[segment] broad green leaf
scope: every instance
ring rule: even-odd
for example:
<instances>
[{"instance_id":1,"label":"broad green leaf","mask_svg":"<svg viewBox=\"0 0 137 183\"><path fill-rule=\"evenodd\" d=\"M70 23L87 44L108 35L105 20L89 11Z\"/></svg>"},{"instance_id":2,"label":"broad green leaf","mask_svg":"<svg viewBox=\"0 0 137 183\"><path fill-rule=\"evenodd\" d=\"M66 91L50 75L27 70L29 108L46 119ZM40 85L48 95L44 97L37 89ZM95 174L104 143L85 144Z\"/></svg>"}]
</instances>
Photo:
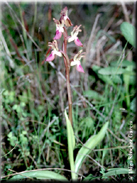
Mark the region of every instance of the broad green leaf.
<instances>
[{"instance_id":1,"label":"broad green leaf","mask_svg":"<svg viewBox=\"0 0 137 183\"><path fill-rule=\"evenodd\" d=\"M131 66L135 67L135 62L126 60L124 60L120 62L118 61L113 61L109 64L112 66L117 67L119 66L124 67Z\"/></svg>"},{"instance_id":2,"label":"broad green leaf","mask_svg":"<svg viewBox=\"0 0 137 183\"><path fill-rule=\"evenodd\" d=\"M105 67L107 68L103 68L98 71L99 74L106 75L111 75L120 74L124 73L125 70L121 68L115 67Z\"/></svg>"},{"instance_id":3,"label":"broad green leaf","mask_svg":"<svg viewBox=\"0 0 137 183\"><path fill-rule=\"evenodd\" d=\"M135 173L133 171L129 171L129 169L125 168L111 168L113 169L109 169L107 173L104 173L103 178L105 177L117 175L122 174L128 174Z\"/></svg>"},{"instance_id":4,"label":"broad green leaf","mask_svg":"<svg viewBox=\"0 0 137 183\"><path fill-rule=\"evenodd\" d=\"M120 75L112 75L112 77L111 78L114 83L120 83L121 85L122 81L120 77L118 76Z\"/></svg>"},{"instance_id":5,"label":"broad green leaf","mask_svg":"<svg viewBox=\"0 0 137 183\"><path fill-rule=\"evenodd\" d=\"M95 99L96 100L104 100L104 97L97 92L92 90L87 90L85 91L84 92L84 96Z\"/></svg>"},{"instance_id":6,"label":"broad green leaf","mask_svg":"<svg viewBox=\"0 0 137 183\"><path fill-rule=\"evenodd\" d=\"M135 39L136 41L135 36L135 27L131 24L127 22L123 22L120 26L120 29L122 33L125 38L131 45L135 47Z\"/></svg>"},{"instance_id":7,"label":"broad green leaf","mask_svg":"<svg viewBox=\"0 0 137 183\"><path fill-rule=\"evenodd\" d=\"M52 171L50 171L42 170L44 171L40 170L41 171L37 170L33 171L35 170L32 171L21 173L18 175L13 176L10 180L19 180L25 178L30 178L45 179L50 179L59 180L66 181L67 179L63 176L59 174Z\"/></svg>"},{"instance_id":8,"label":"broad green leaf","mask_svg":"<svg viewBox=\"0 0 137 183\"><path fill-rule=\"evenodd\" d=\"M70 120L69 121L68 116L65 109L65 115L67 126L67 135L68 145L69 159L71 170L72 171L74 171L75 170L74 165L74 157L73 152L75 145L75 138L72 126ZM76 174L72 172L71 175L73 180L77 178L77 174Z\"/></svg>"},{"instance_id":9,"label":"broad green leaf","mask_svg":"<svg viewBox=\"0 0 137 183\"><path fill-rule=\"evenodd\" d=\"M103 75L98 73L98 72L100 69L100 67L96 65L93 65L92 67L93 71L97 74L100 79L106 83L112 85L116 90L116 87L113 82L110 78L109 76Z\"/></svg>"},{"instance_id":10,"label":"broad green leaf","mask_svg":"<svg viewBox=\"0 0 137 183\"><path fill-rule=\"evenodd\" d=\"M109 122L106 122L98 133L99 134L91 136L88 140L81 148L78 153L76 157L75 164L75 172L78 173L79 169L81 166L86 157L91 151L93 149L99 144L104 137L107 130L107 129Z\"/></svg>"}]
</instances>

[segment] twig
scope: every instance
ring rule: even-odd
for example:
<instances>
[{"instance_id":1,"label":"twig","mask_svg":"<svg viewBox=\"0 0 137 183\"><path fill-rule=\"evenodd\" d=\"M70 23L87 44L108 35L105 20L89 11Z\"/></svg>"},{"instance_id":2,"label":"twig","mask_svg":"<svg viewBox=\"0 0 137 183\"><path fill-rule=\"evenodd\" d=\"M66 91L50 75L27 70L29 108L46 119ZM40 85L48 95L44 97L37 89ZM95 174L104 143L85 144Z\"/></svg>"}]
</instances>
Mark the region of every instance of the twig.
<instances>
[{"instance_id":1,"label":"twig","mask_svg":"<svg viewBox=\"0 0 137 183\"><path fill-rule=\"evenodd\" d=\"M98 20L101 15L102 14L97 14L97 16L96 16L94 24L91 32L87 46L86 54L85 59L87 62L88 60L89 56L88 58L89 55L91 42L93 37L94 33Z\"/></svg>"},{"instance_id":2,"label":"twig","mask_svg":"<svg viewBox=\"0 0 137 183\"><path fill-rule=\"evenodd\" d=\"M12 60L10 52L7 45L4 37L0 28L0 37L3 44L4 49L5 48L7 55L6 56L9 61L11 67L14 68L15 66L13 60Z\"/></svg>"},{"instance_id":3,"label":"twig","mask_svg":"<svg viewBox=\"0 0 137 183\"><path fill-rule=\"evenodd\" d=\"M98 20L100 16L100 14L98 14L95 19L95 21L91 32L87 46L85 58L85 62L88 63L90 56L91 42L96 28ZM85 82L84 86L87 91L88 86L87 85L88 77L88 73L86 72L84 76L84 84Z\"/></svg>"},{"instance_id":4,"label":"twig","mask_svg":"<svg viewBox=\"0 0 137 183\"><path fill-rule=\"evenodd\" d=\"M99 164L96 160L91 157L92 156L87 155L87 157L93 161L100 167L104 169L105 169L107 168Z\"/></svg>"},{"instance_id":5,"label":"twig","mask_svg":"<svg viewBox=\"0 0 137 183\"><path fill-rule=\"evenodd\" d=\"M117 140L123 142L128 142L124 140L119 138L109 129L107 129Z\"/></svg>"},{"instance_id":6,"label":"twig","mask_svg":"<svg viewBox=\"0 0 137 183\"><path fill-rule=\"evenodd\" d=\"M6 156L12 152L16 147L17 146L19 145L17 144L15 144L15 145L8 153L3 155L3 157Z\"/></svg>"},{"instance_id":7,"label":"twig","mask_svg":"<svg viewBox=\"0 0 137 183\"><path fill-rule=\"evenodd\" d=\"M134 6L133 13L132 24L135 25L135 23L136 17L135 19L136 15L136 2L134 2L133 8Z\"/></svg>"},{"instance_id":8,"label":"twig","mask_svg":"<svg viewBox=\"0 0 137 183\"><path fill-rule=\"evenodd\" d=\"M126 21L130 23L130 22L127 9L123 1L121 1L121 3L123 10L125 18Z\"/></svg>"},{"instance_id":9,"label":"twig","mask_svg":"<svg viewBox=\"0 0 137 183\"><path fill-rule=\"evenodd\" d=\"M107 150L120 149L126 149L130 146L129 145L127 146L120 146L107 148L101 149L96 149L92 151L102 151Z\"/></svg>"},{"instance_id":10,"label":"twig","mask_svg":"<svg viewBox=\"0 0 137 183\"><path fill-rule=\"evenodd\" d=\"M37 169L38 168L37 164L33 157L30 155L29 156L35 165Z\"/></svg>"},{"instance_id":11,"label":"twig","mask_svg":"<svg viewBox=\"0 0 137 183\"><path fill-rule=\"evenodd\" d=\"M104 29L105 32L107 32L107 31L114 21L115 19L115 17L112 17L109 21L108 23Z\"/></svg>"},{"instance_id":12,"label":"twig","mask_svg":"<svg viewBox=\"0 0 137 183\"><path fill-rule=\"evenodd\" d=\"M120 131L121 136L124 137L129 143L129 139Z\"/></svg>"},{"instance_id":13,"label":"twig","mask_svg":"<svg viewBox=\"0 0 137 183\"><path fill-rule=\"evenodd\" d=\"M122 43L118 40L112 47L109 47L111 48L106 51L107 55L109 53L113 53L116 48Z\"/></svg>"}]
</instances>

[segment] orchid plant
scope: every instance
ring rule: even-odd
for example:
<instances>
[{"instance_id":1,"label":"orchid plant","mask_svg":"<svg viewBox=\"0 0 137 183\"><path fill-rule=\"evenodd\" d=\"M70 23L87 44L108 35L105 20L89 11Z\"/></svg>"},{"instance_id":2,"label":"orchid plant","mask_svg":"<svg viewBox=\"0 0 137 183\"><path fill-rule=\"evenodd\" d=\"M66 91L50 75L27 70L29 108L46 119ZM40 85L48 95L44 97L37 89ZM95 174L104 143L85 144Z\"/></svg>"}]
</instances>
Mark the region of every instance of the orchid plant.
<instances>
[{"instance_id":1,"label":"orchid plant","mask_svg":"<svg viewBox=\"0 0 137 183\"><path fill-rule=\"evenodd\" d=\"M71 170L72 179L75 180L78 178L77 174L81 165L84 160L86 156L91 150L93 148L102 140L105 134L108 124L108 122L106 123L97 135L91 137L86 143L86 147L87 145L90 150L83 147L80 149L75 161L74 163L74 160L73 151L75 147L75 139L73 130L72 115L72 101L71 97L70 76L69 74L70 70L70 66L75 66L76 64L76 70L79 72L84 73L84 70L81 64L81 60L85 55L85 53L81 48L78 52L72 59L69 59L67 53L67 43L74 41L75 45L79 47L83 47L83 45L79 39L77 34L83 30L80 29L81 25L77 26L76 24L73 29L70 36L69 37L67 31L66 27L74 26L68 16L68 10L66 6L61 12L60 14L61 16L59 20L56 20L54 17L53 19L56 25L56 33L53 39L53 41L48 43L49 49L46 55L48 55L50 51L51 51L50 55L46 58L45 62L50 62L54 60L56 56L63 57L65 66L66 74L67 90L68 94L69 112L69 118L65 110L65 115L67 127L68 141L68 146L69 158ZM58 40L62 37L62 33L64 38L62 50L59 49L57 40Z\"/></svg>"}]
</instances>

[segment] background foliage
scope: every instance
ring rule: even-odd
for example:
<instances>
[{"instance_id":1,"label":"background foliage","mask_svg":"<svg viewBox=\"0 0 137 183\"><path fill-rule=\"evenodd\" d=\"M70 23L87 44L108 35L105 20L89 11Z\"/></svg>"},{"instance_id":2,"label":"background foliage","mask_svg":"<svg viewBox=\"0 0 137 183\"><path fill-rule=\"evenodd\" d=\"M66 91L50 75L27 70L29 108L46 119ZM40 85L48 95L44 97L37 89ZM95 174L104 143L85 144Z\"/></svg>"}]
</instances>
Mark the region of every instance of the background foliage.
<instances>
[{"instance_id":1,"label":"background foliage","mask_svg":"<svg viewBox=\"0 0 137 183\"><path fill-rule=\"evenodd\" d=\"M2 14L0 35L1 33L1 60L0 64L1 70L1 89L0 91L2 99L2 142L1 146L2 156L2 176L3 180L7 180L12 173L43 168L50 168L70 179L70 172L63 171L59 168L70 170L68 158L66 123L64 116L64 109L68 109L66 87L64 79L64 71L63 59L56 58L53 64L46 63L42 64L48 48L48 42L52 40L56 28L52 18L60 18L60 12L66 5L69 10L69 16L74 26L82 24L82 31L80 34L80 39L84 46L83 49L88 52L82 64L86 74L79 73L73 68L71 69L70 76L72 86L73 106L73 115L74 131L76 140L75 157L82 144L86 142L91 135L97 133L106 121L109 121L109 128L105 137L101 144L94 149L86 159L79 172L83 177L88 176L87 180L104 179L103 175L111 168L129 168L129 141L130 121L133 121L133 133L135 129L135 93L136 89L135 78L135 49L133 44L133 40L126 40L122 32L121 22L129 22L134 25L135 21L135 11L133 3L123 5L119 3L111 4L107 3L101 4L86 3L76 4L70 4L26 3L20 2L18 3L9 3L1 4L1 12ZM121 173L120 175L112 175L105 177L109 180L128 180L128 174ZM68 54L71 59L79 49L71 42L68 46ZM133 163L135 166L135 151L133 148ZM135 144L134 133L133 134L133 144ZM70 27L68 31L72 31ZM61 47L61 41L59 46Z\"/></svg>"}]
</instances>

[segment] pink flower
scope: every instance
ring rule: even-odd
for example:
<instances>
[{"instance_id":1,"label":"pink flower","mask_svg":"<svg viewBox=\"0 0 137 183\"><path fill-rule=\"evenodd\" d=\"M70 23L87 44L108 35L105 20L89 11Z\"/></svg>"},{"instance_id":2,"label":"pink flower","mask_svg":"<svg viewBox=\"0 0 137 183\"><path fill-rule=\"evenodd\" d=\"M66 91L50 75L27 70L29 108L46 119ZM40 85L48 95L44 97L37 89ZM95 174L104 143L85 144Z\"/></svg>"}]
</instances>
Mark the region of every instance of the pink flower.
<instances>
[{"instance_id":1,"label":"pink flower","mask_svg":"<svg viewBox=\"0 0 137 183\"><path fill-rule=\"evenodd\" d=\"M84 71L80 63L81 62L77 63L76 70L80 72L84 73Z\"/></svg>"},{"instance_id":2,"label":"pink flower","mask_svg":"<svg viewBox=\"0 0 137 183\"><path fill-rule=\"evenodd\" d=\"M82 53L82 50L80 50L74 57L70 64L72 66L76 65L76 69L79 73L80 72L84 73L84 71L81 65L80 60L83 56L84 58L84 54L86 53Z\"/></svg>"},{"instance_id":3,"label":"pink flower","mask_svg":"<svg viewBox=\"0 0 137 183\"><path fill-rule=\"evenodd\" d=\"M56 34L54 38L52 38L56 40L61 38L62 34L62 33L58 28L56 31Z\"/></svg>"},{"instance_id":4,"label":"pink flower","mask_svg":"<svg viewBox=\"0 0 137 183\"><path fill-rule=\"evenodd\" d=\"M80 26L82 25L77 26L77 24L73 29L72 33L71 31L71 36L68 37L68 42L74 41L77 46L83 47L83 45L80 41L77 36L79 32L81 32Z\"/></svg>"},{"instance_id":5,"label":"pink flower","mask_svg":"<svg viewBox=\"0 0 137 183\"><path fill-rule=\"evenodd\" d=\"M77 36L74 40L75 44L78 46L83 47L83 45L79 39L78 38Z\"/></svg>"},{"instance_id":6,"label":"pink flower","mask_svg":"<svg viewBox=\"0 0 137 183\"><path fill-rule=\"evenodd\" d=\"M56 25L56 34L54 38L52 39L58 40L56 39L60 39L62 35L62 32L64 32L64 27L63 29L64 24L54 18L53 19Z\"/></svg>"},{"instance_id":7,"label":"pink flower","mask_svg":"<svg viewBox=\"0 0 137 183\"><path fill-rule=\"evenodd\" d=\"M53 50L50 55L46 58L46 61L53 61L55 57L55 54Z\"/></svg>"},{"instance_id":8,"label":"pink flower","mask_svg":"<svg viewBox=\"0 0 137 183\"><path fill-rule=\"evenodd\" d=\"M53 50L49 56L47 57L45 61L48 61L49 62L54 60L55 59L55 55L57 55L61 57L62 55L63 54L59 51L57 42L55 39L52 43L50 42L49 41L48 46L50 46Z\"/></svg>"}]
</instances>

